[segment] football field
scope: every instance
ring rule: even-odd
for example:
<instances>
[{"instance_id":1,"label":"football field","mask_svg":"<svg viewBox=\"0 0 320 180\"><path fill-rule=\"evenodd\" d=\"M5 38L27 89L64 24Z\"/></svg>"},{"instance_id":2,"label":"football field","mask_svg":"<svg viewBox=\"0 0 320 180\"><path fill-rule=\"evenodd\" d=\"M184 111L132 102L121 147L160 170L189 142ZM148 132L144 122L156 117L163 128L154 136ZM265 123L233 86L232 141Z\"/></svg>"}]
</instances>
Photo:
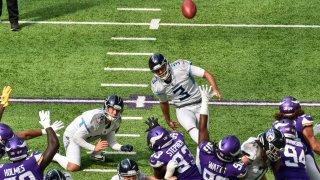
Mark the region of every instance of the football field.
<instances>
[{"instance_id":1,"label":"football field","mask_svg":"<svg viewBox=\"0 0 320 180\"><path fill-rule=\"evenodd\" d=\"M142 172L148 175L153 174L148 159L151 154L146 145L145 120L151 116L158 117L161 125L167 127L156 98L152 94L150 87L151 74L148 70L148 57L154 53L163 53L170 63L177 59L188 59L196 66L202 67L214 75L223 98L222 103L213 98L210 107L210 140L217 141L225 135L236 135L242 142L270 127L273 121L273 114L278 111L277 104L284 96L291 95L299 99L307 112L319 123L320 91L320 2L313 0L300 2L289 0L277 1L273 0L261 1L210 0L204 1L194 0L197 6L197 14L194 19L185 19L181 13L182 1L162 0L136 0L130 1L108 0L87 0L51 1L45 0L31 1L27 0L19 2L21 32L10 32L5 1L0 24L0 88L8 84L13 88L10 105L6 109L2 122L7 123L17 132L27 129L40 128L38 110L51 110L51 120L63 120L66 126L75 118L86 110L102 107L103 101L108 95L117 94L125 100L123 119L117 138L120 144L133 144L134 153L118 154L109 148L105 149L115 162L91 162L86 151L82 151L82 171L70 173L74 179L110 179L115 173L117 163L126 156L137 161ZM42 152L45 150L46 136L28 141L29 149ZM184 129L180 128L186 139L188 145L195 155L196 145ZM51 163L47 169L63 169L56 163ZM60 143L60 152L64 154L61 130ZM206 84L205 80L196 78L198 85ZM171 106L171 116L175 118L174 106ZM273 179L272 173L268 172L267 179Z\"/></svg>"}]
</instances>

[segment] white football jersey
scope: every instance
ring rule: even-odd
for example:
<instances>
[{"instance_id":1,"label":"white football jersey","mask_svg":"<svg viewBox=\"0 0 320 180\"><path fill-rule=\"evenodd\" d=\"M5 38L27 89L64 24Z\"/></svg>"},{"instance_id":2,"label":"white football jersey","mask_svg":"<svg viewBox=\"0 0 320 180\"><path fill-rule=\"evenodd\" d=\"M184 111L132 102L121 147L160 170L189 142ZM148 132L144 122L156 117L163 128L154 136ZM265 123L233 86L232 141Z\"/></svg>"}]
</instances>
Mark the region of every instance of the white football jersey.
<instances>
[{"instance_id":1,"label":"white football jersey","mask_svg":"<svg viewBox=\"0 0 320 180\"><path fill-rule=\"evenodd\" d=\"M251 137L243 143L241 147L241 150L246 157L251 160L251 164L249 165L248 166L247 176L246 179L251 180L261 179L262 176L267 172L267 168L263 168L263 164L261 161L261 154L262 148L256 143L257 138L253 137Z\"/></svg>"},{"instance_id":2,"label":"white football jersey","mask_svg":"<svg viewBox=\"0 0 320 180\"><path fill-rule=\"evenodd\" d=\"M201 77L203 77L204 73L204 69L194 66L192 66L190 61L184 60L178 60L170 64L169 69L172 76L172 82L169 84L167 84L162 80L154 76L151 82L151 88L154 94L158 96L161 102L165 102L168 101L167 96L171 97L172 101L177 107L186 105L191 104L196 102L201 103L201 95L197 84L193 76L194 75Z\"/></svg>"},{"instance_id":3,"label":"white football jersey","mask_svg":"<svg viewBox=\"0 0 320 180\"><path fill-rule=\"evenodd\" d=\"M95 140L99 138L103 135L108 135L111 131L115 131L120 127L121 119L120 117L117 121L112 121L107 125L105 124L105 120L104 111L101 107L100 109L95 109L84 112L83 114L79 116L66 128L65 135L71 138L75 135L81 135L81 138L88 142L94 141Z\"/></svg>"}]
</instances>

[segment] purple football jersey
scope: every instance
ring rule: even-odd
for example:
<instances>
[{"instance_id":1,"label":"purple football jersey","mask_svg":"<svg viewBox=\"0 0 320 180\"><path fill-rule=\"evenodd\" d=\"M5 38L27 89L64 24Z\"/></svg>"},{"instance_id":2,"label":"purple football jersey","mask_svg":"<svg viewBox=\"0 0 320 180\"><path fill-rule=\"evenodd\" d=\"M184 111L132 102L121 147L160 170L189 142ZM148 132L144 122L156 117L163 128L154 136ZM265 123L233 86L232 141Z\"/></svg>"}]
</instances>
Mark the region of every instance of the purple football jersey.
<instances>
[{"instance_id":1,"label":"purple football jersey","mask_svg":"<svg viewBox=\"0 0 320 180\"><path fill-rule=\"evenodd\" d=\"M296 141L288 138L287 140L286 138L286 143L285 150L282 152L281 157L281 161L282 161L281 165L279 169L275 174L275 176L276 180L289 179L287 180L294 179L305 180L309 180L309 178L306 172L306 167L305 165L306 161L305 154L306 148L305 144L299 141Z\"/></svg>"},{"instance_id":2,"label":"purple football jersey","mask_svg":"<svg viewBox=\"0 0 320 180\"><path fill-rule=\"evenodd\" d=\"M170 160L174 160L178 162L178 166L174 175L179 179L192 180L196 180L201 179L201 176L195 164L193 156L191 152L186 145L182 134L178 132L173 132L169 134L173 138L172 144L165 148L158 151L151 155L150 160L150 165L153 167L160 167L164 165L167 165Z\"/></svg>"},{"instance_id":3,"label":"purple football jersey","mask_svg":"<svg viewBox=\"0 0 320 180\"><path fill-rule=\"evenodd\" d=\"M306 145L307 149L306 154L311 154L313 157L313 153L310 145L309 145L304 137L303 132L304 127L310 126L313 125L313 121L314 121L312 117L308 115L301 115L303 116L299 116L296 120L296 127L298 138L300 138L302 142Z\"/></svg>"},{"instance_id":4,"label":"purple football jersey","mask_svg":"<svg viewBox=\"0 0 320 180\"><path fill-rule=\"evenodd\" d=\"M199 158L200 156L200 162L202 174L202 178L205 180L225 179L229 179L233 180L241 178L245 176L247 172L247 165L241 161L229 162L225 162L220 160L216 155L215 149L212 143L207 141L205 141L200 144L199 145L200 153Z\"/></svg>"},{"instance_id":5,"label":"purple football jersey","mask_svg":"<svg viewBox=\"0 0 320 180\"><path fill-rule=\"evenodd\" d=\"M39 160L42 155L38 152L35 152L30 156L26 159L22 161L12 163L8 163L0 165L0 179L3 180L9 179L12 180L18 180L22 179L31 180L42 180L43 178L43 173L37 161Z\"/></svg>"}]
</instances>

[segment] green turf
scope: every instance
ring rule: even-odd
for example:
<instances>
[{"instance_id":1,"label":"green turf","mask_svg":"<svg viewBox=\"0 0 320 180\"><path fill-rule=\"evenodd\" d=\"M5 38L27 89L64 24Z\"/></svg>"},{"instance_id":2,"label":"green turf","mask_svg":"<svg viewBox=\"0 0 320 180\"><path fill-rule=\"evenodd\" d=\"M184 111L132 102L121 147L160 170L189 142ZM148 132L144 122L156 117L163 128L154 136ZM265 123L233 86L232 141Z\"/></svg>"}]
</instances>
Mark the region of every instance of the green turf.
<instances>
[{"instance_id":1,"label":"green turf","mask_svg":"<svg viewBox=\"0 0 320 180\"><path fill-rule=\"evenodd\" d=\"M23 24L20 32L10 32L8 23L0 23L0 86L11 85L13 89L12 97L69 98L102 98L115 93L127 99L132 95L151 95L150 88L101 87L100 83L128 83L149 84L152 74L148 72L105 72L104 67L148 68L147 62L148 56L110 56L106 52L159 52L164 54L170 62L180 58L189 59L197 66L203 67L214 74L224 100L255 101L278 101L286 95L292 95L303 101L319 101L318 93L320 89L319 71L320 65L318 58L320 54L320 28L265 28L221 27L200 27L160 26L159 30L150 30L148 26L100 25ZM62 21L148 23L153 19L161 19L160 23L215 24L265 24L288 25L320 25L320 3L314 0L297 2L292 0L276 1L251 1L219 0L195 1L198 11L196 17L191 20L184 18L181 13L181 1L161 0L111 1L95 0L49 1L45 0L33 1L19 1L20 20L35 21ZM210 138L216 141L228 134L236 134L242 142L251 136L255 136L270 126L276 107L211 107ZM23 104L11 103L2 120L13 127L15 131L38 127L38 111L44 109L51 110L52 119L62 119L67 125L82 112L101 105L32 104ZM137 160L143 172L150 175L152 170L148 165L149 152L146 147L143 121L124 121L119 133L141 133L141 138L118 138L120 143L133 143L138 154L130 157ZM91 163L84 150L82 156L83 168L114 169L118 161L125 157L124 155L114 155L115 163ZM123 116L141 116L145 119L153 115L161 118L161 111L157 105L150 109L126 109ZM112 173L75 172L71 174L76 179L110 179ZM110 37L156 37L157 41L114 41ZM115 9L124 7L161 8L161 11L147 12L118 11ZM28 141L31 149L43 151L46 137ZM319 122L319 108L308 108L307 111ZM187 143L194 153L196 146L184 130L180 129L186 136ZM6 5L4 1L2 21L7 19ZM61 169L55 162L48 167ZM198 84L205 84L204 80L197 78ZM170 114L175 117L173 107ZM273 179L269 172L268 179ZM64 152L62 145L59 149Z\"/></svg>"}]
</instances>

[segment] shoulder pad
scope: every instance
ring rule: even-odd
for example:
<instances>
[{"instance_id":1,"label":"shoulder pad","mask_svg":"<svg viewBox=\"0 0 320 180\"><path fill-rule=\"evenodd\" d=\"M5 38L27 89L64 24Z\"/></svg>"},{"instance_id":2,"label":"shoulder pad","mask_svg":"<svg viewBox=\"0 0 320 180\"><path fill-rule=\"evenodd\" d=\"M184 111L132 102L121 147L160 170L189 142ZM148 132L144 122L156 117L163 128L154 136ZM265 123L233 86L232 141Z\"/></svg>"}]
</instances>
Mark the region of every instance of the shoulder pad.
<instances>
[{"instance_id":1,"label":"shoulder pad","mask_svg":"<svg viewBox=\"0 0 320 180\"><path fill-rule=\"evenodd\" d=\"M309 126L311 126L312 125L314 121L312 117L308 115L301 115L303 116L299 116L297 119L297 121L300 121L304 127Z\"/></svg>"},{"instance_id":2,"label":"shoulder pad","mask_svg":"<svg viewBox=\"0 0 320 180\"><path fill-rule=\"evenodd\" d=\"M180 59L178 60L177 60L170 64L170 67L173 69L184 69L189 67L192 63L189 61Z\"/></svg>"},{"instance_id":3,"label":"shoulder pad","mask_svg":"<svg viewBox=\"0 0 320 180\"><path fill-rule=\"evenodd\" d=\"M207 154L214 154L215 149L213 144L212 143L208 141L206 141L202 142L202 143L197 146L199 146L199 150L202 152L206 153Z\"/></svg>"},{"instance_id":4,"label":"shoulder pad","mask_svg":"<svg viewBox=\"0 0 320 180\"><path fill-rule=\"evenodd\" d=\"M163 153L162 151L159 151L151 155L150 160L150 165L153 167L159 167L163 165L165 163L161 161L160 158Z\"/></svg>"},{"instance_id":5,"label":"shoulder pad","mask_svg":"<svg viewBox=\"0 0 320 180\"><path fill-rule=\"evenodd\" d=\"M184 136L182 135L183 134L177 131L174 131L170 133L170 136L174 139L180 139L184 141Z\"/></svg>"}]
</instances>

